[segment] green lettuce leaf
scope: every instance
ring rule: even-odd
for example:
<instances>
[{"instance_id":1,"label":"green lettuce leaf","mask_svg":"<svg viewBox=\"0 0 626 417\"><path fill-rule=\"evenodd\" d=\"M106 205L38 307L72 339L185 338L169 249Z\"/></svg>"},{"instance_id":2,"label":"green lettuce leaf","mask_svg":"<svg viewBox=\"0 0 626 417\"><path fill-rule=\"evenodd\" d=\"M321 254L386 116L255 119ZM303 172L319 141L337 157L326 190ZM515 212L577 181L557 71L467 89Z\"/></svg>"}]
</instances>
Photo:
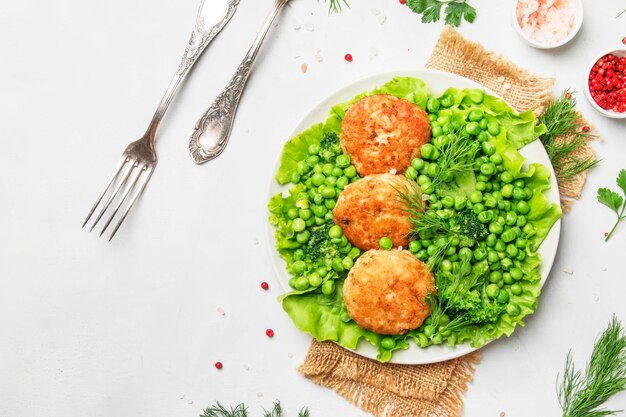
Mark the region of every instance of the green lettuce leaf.
<instances>
[{"instance_id":1,"label":"green lettuce leaf","mask_svg":"<svg viewBox=\"0 0 626 417\"><path fill-rule=\"evenodd\" d=\"M316 124L293 138L285 144L281 157L280 166L276 175L277 182L282 185L290 182L291 173L295 171L297 163L308 156L308 147L313 144L319 145L323 134L324 124Z\"/></svg>"}]
</instances>

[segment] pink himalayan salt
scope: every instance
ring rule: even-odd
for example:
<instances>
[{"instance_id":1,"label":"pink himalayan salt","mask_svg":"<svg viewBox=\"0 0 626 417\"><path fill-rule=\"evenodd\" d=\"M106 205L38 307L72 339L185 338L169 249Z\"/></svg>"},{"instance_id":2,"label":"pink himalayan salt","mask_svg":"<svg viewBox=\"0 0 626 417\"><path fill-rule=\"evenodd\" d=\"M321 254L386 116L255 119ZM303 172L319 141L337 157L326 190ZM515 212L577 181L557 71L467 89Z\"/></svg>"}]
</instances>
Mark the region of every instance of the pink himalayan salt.
<instances>
[{"instance_id":1,"label":"pink himalayan salt","mask_svg":"<svg viewBox=\"0 0 626 417\"><path fill-rule=\"evenodd\" d=\"M573 30L576 18L576 8L571 0L519 0L517 4L517 21L524 34L535 41L544 44L551 44L559 42L568 36Z\"/></svg>"}]
</instances>

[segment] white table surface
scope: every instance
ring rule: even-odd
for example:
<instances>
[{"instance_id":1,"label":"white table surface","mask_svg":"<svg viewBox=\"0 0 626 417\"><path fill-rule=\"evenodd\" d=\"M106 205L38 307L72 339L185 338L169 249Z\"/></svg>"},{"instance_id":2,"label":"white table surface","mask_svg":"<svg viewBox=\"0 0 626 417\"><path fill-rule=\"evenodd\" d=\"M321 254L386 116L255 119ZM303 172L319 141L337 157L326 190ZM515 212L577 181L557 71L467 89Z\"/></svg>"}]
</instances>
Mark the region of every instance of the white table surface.
<instances>
[{"instance_id":1,"label":"white table surface","mask_svg":"<svg viewBox=\"0 0 626 417\"><path fill-rule=\"evenodd\" d=\"M256 417L278 397L293 417L300 406L309 406L314 417L366 415L331 391L312 384L297 373L311 339L296 330L275 299L281 293L269 261L265 233L267 190L277 156L296 123L323 97L356 79L382 71L422 67L440 32L441 24L426 25L394 0L351 0L352 8L340 16L327 16L325 4L310 0L295 0L272 34L244 95L229 148L217 161L198 167L188 157L187 140L196 120L228 80L271 7L271 0L243 0L237 13L194 70L163 123L158 140L160 163L142 200L112 243L80 229L80 224L126 143L143 132L154 108L174 72L195 18L197 1L25 0L0 3L0 110L1 130L0 173L0 417L143 416L194 417L215 400L234 405L245 400ZM591 351L593 340L615 312L626 323L624 259L626 223L606 245L602 234L613 225L613 214L594 200L599 186L613 186L618 169L626 166L626 123L602 118L580 95L580 108L602 134L604 141L593 144L603 165L590 174L583 197L564 218L560 251L536 314L510 338L487 346L465 398L465 416L560 416L554 385L570 347L581 367ZM584 89L584 68L595 55L619 44L626 33L626 17L613 18L624 7L623 0L585 1L585 23L578 37L569 45L551 53L527 47L511 27L510 1L472 0L479 12L475 25L463 24L460 32L539 74L557 76L555 91ZM314 24L314 32L293 30L293 19ZM375 6L388 17L382 26L370 11ZM614 397L609 406L626 407L626 394ZM269 281L270 292L261 291L259 282ZM269 326L277 333L272 340L264 335ZM352 64L342 60L347 52L355 56ZM212 366L218 359L225 367L219 372ZM306 61L310 70L304 75L299 66ZM314 59L318 48L325 62Z\"/></svg>"}]
</instances>

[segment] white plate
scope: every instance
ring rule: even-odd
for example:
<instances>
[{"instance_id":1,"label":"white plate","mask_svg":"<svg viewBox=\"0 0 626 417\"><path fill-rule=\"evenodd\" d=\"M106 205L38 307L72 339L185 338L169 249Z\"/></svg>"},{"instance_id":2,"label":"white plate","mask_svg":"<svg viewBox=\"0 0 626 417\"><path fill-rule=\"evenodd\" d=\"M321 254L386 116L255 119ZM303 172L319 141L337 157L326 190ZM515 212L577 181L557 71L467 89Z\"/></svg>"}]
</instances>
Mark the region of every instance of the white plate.
<instances>
[{"instance_id":1,"label":"white plate","mask_svg":"<svg viewBox=\"0 0 626 417\"><path fill-rule=\"evenodd\" d=\"M326 121L332 106L349 100L360 93L371 90L386 83L396 76L402 76L420 78L429 85L432 95L440 95L451 86L462 89L469 88L479 88L496 97L497 95L484 87L471 80L453 74L430 70L409 70L385 73L368 77L345 87L332 94L320 103L307 115L302 119L293 132L292 137L315 124ZM468 344L458 345L452 348L444 345L434 345L424 349L418 347L411 342L409 349L394 352L391 362L401 364L424 364L440 362L462 356L476 350ZM559 204L560 198L555 174L550 160L540 141L536 140L525 147L520 151L523 156L527 158L527 163L539 163L549 167L551 175L551 187L546 194L550 201ZM541 256L542 262L540 269L541 275L541 286L545 283L556 255L559 239L561 223L560 218L554 225L538 251ZM277 275L285 291L292 291L288 283L290 276L286 270L286 264L275 249L274 227L267 222L267 232L271 259ZM376 348L365 340L361 340L355 352L368 358L375 359L377 354ZM272 179L268 198L280 192L286 192L290 185L281 186Z\"/></svg>"}]
</instances>

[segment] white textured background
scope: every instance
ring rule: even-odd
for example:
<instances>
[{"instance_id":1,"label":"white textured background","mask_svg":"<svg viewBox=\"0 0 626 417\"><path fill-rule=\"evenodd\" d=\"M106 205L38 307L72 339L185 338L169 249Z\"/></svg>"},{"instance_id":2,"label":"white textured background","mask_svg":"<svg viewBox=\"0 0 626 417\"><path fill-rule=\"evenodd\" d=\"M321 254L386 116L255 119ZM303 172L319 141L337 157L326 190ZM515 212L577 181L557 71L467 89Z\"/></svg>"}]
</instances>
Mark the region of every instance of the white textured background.
<instances>
[{"instance_id":1,"label":"white textured background","mask_svg":"<svg viewBox=\"0 0 626 417\"><path fill-rule=\"evenodd\" d=\"M277 397L294 417L299 406L309 405L313 417L365 415L332 392L309 383L294 370L305 355L310 340L294 328L275 300L280 290L268 260L265 232L267 189L280 149L299 119L326 95L356 79L379 72L424 66L442 25L426 25L394 0L351 0L352 8L340 16L327 16L325 5L312 0L295 0L272 34L246 90L228 150L218 160L198 168L187 156L187 139L197 118L227 82L271 7L271 0L243 0L235 17L207 51L164 120L158 142L160 163L144 196L112 244L80 229L80 223L127 142L141 134L178 63L196 15L197 1L23 0L0 2L0 345L0 417L146 416L195 417L214 399L230 405L245 401L257 415ZM580 108L595 124L605 140L594 145L603 164L590 175L583 198L564 219L560 251L537 312L513 337L488 346L467 394L464 416L560 416L554 385L568 349L573 348L580 367L589 355L593 340L615 311L626 324L624 257L626 246L626 224L607 245L601 235L613 225L612 212L595 202L595 189L612 184L619 169L626 166L626 123L601 118L580 95ZM460 32L537 73L557 76L556 93L567 87L582 91L588 61L608 48L617 47L626 33L626 17L614 18L624 6L623 0L585 1L585 24L572 44L552 52L534 50L524 44L511 27L510 1L472 0L478 11L477 23L463 26ZM292 20L313 23L315 31L293 30ZM388 18L382 26L370 11L378 7ZM626 408L626 394L612 400L609 406ZM258 287L264 279L273 287L268 293ZM268 326L277 332L272 340L263 335ZM353 64L342 60L346 52L354 54ZM220 372L212 367L217 359L225 364ZM308 62L310 70L304 75L298 68ZM313 58L319 48L325 62ZM219 306L227 312L224 318L216 312ZM369 59L372 46L379 55Z\"/></svg>"}]
</instances>

